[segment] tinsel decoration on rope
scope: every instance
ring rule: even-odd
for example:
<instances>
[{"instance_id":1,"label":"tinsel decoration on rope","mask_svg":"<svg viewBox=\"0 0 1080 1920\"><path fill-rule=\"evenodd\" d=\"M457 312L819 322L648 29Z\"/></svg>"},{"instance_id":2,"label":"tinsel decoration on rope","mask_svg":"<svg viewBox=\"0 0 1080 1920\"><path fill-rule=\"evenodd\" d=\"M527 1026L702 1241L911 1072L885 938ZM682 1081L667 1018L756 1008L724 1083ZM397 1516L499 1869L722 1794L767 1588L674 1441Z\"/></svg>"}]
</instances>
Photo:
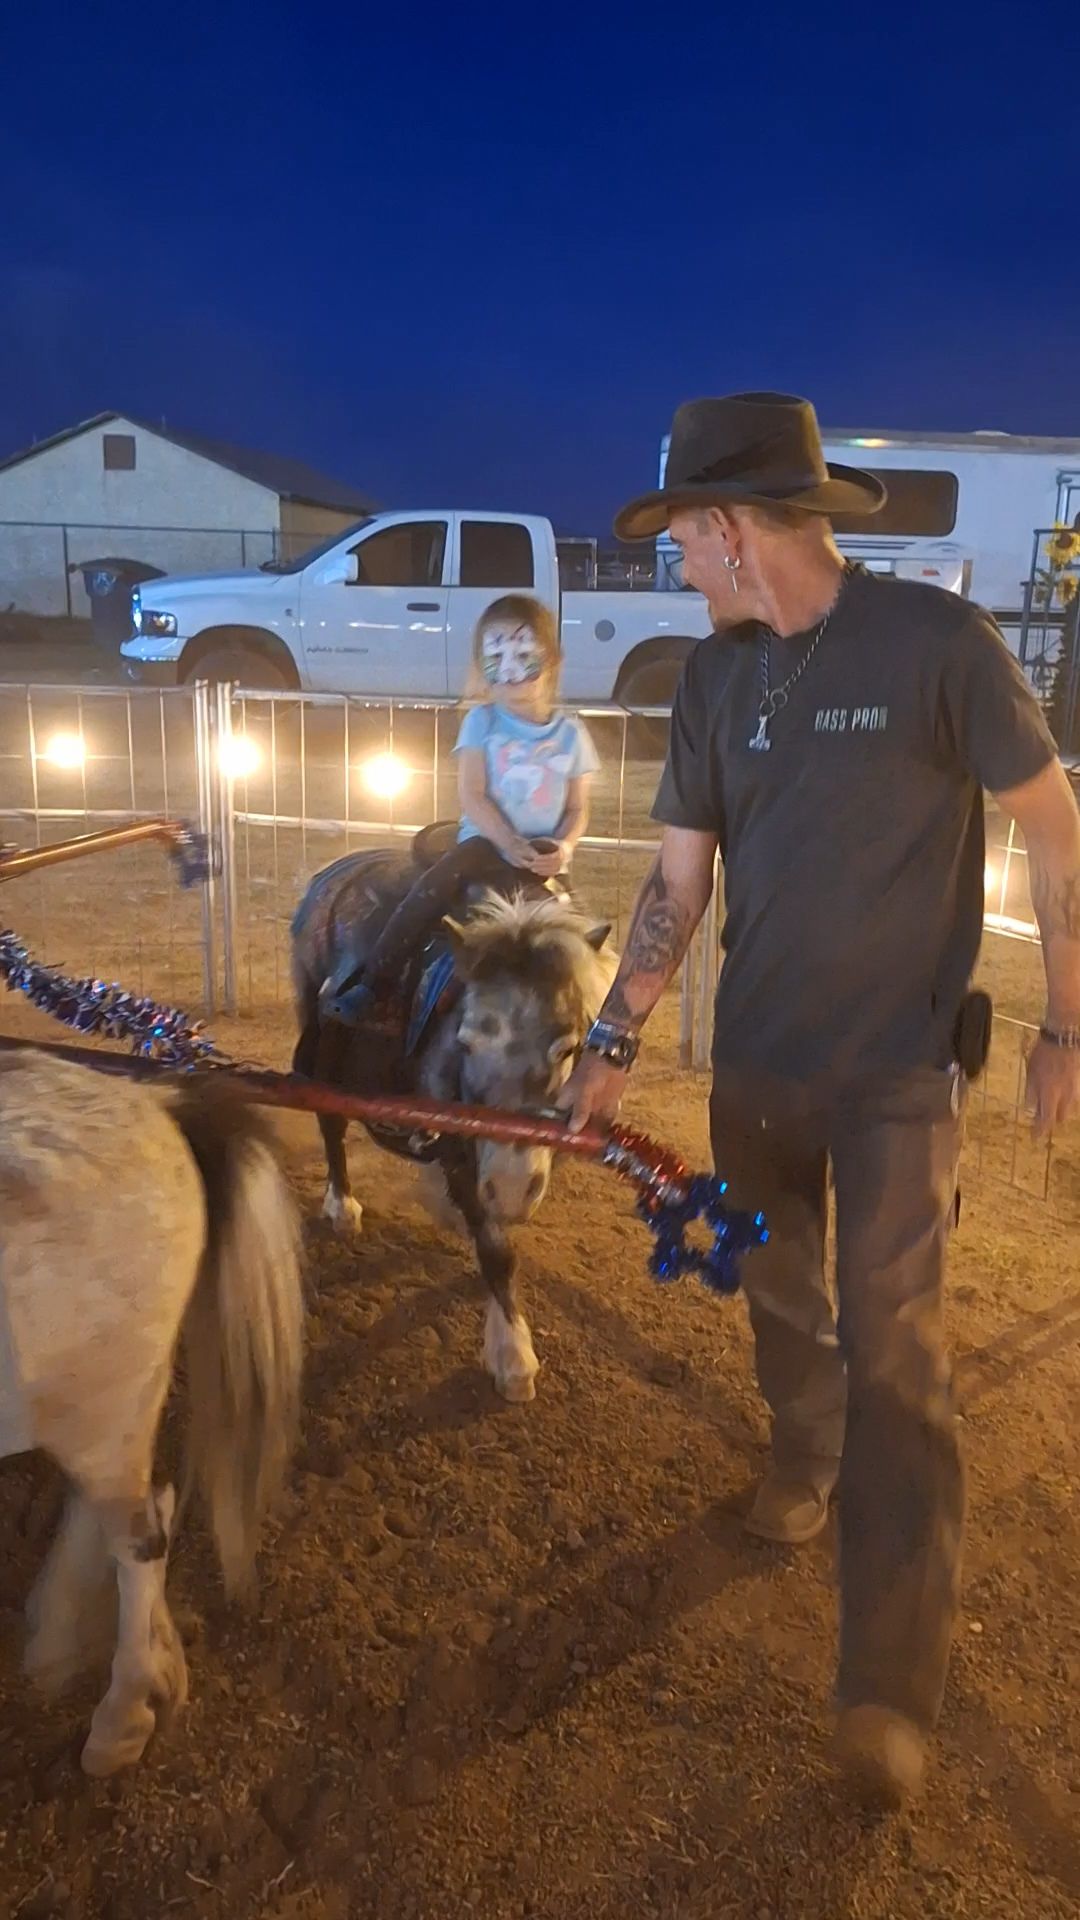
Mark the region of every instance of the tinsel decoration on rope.
<instances>
[{"instance_id":1,"label":"tinsel decoration on rope","mask_svg":"<svg viewBox=\"0 0 1080 1920\"><path fill-rule=\"evenodd\" d=\"M655 1243L649 1263L652 1276L664 1284L695 1272L709 1291L732 1294L739 1288L739 1261L744 1254L766 1243L769 1236L763 1214L733 1210L727 1205L728 1182L718 1176L691 1172L676 1153L621 1123L614 1123L601 1161L631 1180L639 1190L637 1212L653 1234ZM687 1231L699 1219L712 1233L708 1247L694 1246Z\"/></svg>"},{"instance_id":2,"label":"tinsel decoration on rope","mask_svg":"<svg viewBox=\"0 0 1080 1920\"><path fill-rule=\"evenodd\" d=\"M650 1261L650 1273L660 1282L670 1282L695 1272L708 1290L722 1294L733 1294L739 1289L739 1259L751 1249L765 1244L769 1237L763 1213L751 1214L730 1210L725 1203L728 1182L706 1174L692 1175L681 1194L643 1194L638 1202L637 1212L653 1233L655 1242ZM706 1248L695 1247L688 1239L688 1228L700 1218L712 1232L711 1244Z\"/></svg>"},{"instance_id":3,"label":"tinsel decoration on rope","mask_svg":"<svg viewBox=\"0 0 1080 1920\"><path fill-rule=\"evenodd\" d=\"M34 961L22 941L11 929L0 932L0 979L9 989L23 993L33 1005L80 1034L126 1042L136 1054L177 1070L222 1063L222 1058L200 1023L191 1021L185 1013L96 978L72 979L53 967Z\"/></svg>"},{"instance_id":4,"label":"tinsel decoration on rope","mask_svg":"<svg viewBox=\"0 0 1080 1920\"><path fill-rule=\"evenodd\" d=\"M320 1112L328 1097L340 1106L340 1092L309 1081L245 1067L219 1051L200 1025L182 1012L96 979L70 979L56 968L34 961L15 932L0 931L0 982L26 996L33 1005L80 1034L127 1043L134 1054L172 1072L211 1068L230 1072L249 1097L269 1104ZM739 1289L739 1258L769 1238L763 1215L730 1210L726 1203L727 1181L706 1174L689 1172L675 1153L626 1127L615 1125L592 1151L602 1163L631 1180L638 1190L637 1211L655 1238L648 1268L655 1279L666 1284L695 1272L709 1291L730 1295ZM431 1112L432 1131L505 1137L508 1122L519 1138L523 1120L550 1132L553 1118L565 1124L565 1116L542 1112L531 1116L493 1113L486 1120L476 1110L452 1103L440 1111L436 1103L422 1102ZM376 1118L396 1120L410 1105L408 1098L354 1099L355 1116L370 1126ZM699 1220L712 1232L709 1246L700 1248L688 1239L688 1229ZM86 1057L86 1065L104 1064L108 1056Z\"/></svg>"}]
</instances>

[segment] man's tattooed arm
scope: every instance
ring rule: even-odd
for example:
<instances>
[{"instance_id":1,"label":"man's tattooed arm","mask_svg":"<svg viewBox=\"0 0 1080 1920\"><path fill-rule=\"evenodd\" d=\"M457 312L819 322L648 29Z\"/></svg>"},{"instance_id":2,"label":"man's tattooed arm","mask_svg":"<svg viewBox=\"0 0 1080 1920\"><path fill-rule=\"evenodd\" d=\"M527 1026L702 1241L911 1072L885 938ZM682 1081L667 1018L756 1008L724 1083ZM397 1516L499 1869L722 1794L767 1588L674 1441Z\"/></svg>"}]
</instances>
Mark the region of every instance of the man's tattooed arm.
<instances>
[{"instance_id":1,"label":"man's tattooed arm","mask_svg":"<svg viewBox=\"0 0 1080 1920\"><path fill-rule=\"evenodd\" d=\"M601 1017L635 1032L643 1025L679 966L712 894L716 841L711 835L680 829L666 829L663 846L643 884L634 909L618 972L602 1009Z\"/></svg>"}]
</instances>

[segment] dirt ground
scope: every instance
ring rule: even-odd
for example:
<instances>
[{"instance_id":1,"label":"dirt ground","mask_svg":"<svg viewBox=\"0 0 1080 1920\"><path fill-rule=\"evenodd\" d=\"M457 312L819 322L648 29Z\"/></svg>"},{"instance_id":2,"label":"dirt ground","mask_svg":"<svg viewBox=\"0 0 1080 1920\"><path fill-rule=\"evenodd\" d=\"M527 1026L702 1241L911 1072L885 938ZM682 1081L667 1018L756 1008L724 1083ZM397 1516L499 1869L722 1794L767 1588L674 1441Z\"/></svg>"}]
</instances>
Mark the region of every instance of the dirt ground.
<instances>
[{"instance_id":1,"label":"dirt ground","mask_svg":"<svg viewBox=\"0 0 1080 1920\"><path fill-rule=\"evenodd\" d=\"M1061 1141L1049 1173L1014 1125L1018 1034L1004 1030L986 1097L975 1104L949 1309L972 1490L964 1611L927 1795L913 1812L878 1821L852 1808L832 1779L826 1749L834 1641L833 1532L796 1555L748 1542L739 1521L766 1455L743 1306L647 1279L648 1242L626 1191L601 1171L564 1163L537 1222L519 1235L525 1298L543 1368L532 1406L502 1405L478 1366L482 1316L467 1249L429 1222L407 1171L356 1136L350 1156L366 1222L357 1246L334 1241L315 1219L321 1180L314 1124L287 1116L281 1130L307 1218L310 1306L305 1428L285 1511L267 1539L254 1612L226 1607L205 1536L195 1520L173 1553L170 1594L188 1649L193 1701L134 1775L104 1786L81 1777L77 1751L102 1675L60 1703L40 1704L20 1678L21 1611L58 1516L59 1477L35 1457L0 1464L0 1915L263 1920L608 1920L641 1912L675 1920L951 1920L1012 1914L1055 1920L1080 1913L1078 1389L1080 1140ZM182 1000L198 992L198 900L171 895L150 854L90 876L92 863L4 892L5 913L51 958L128 977L137 957L146 987ZM275 966L260 957L299 876L338 849L321 838L313 848L277 845L271 908L244 921L254 959L241 981L245 1017L212 1023L224 1047L283 1065L291 1039ZM674 1070L675 1006L663 1008L634 1087L631 1115L705 1165L704 1083ZM1003 1012L1030 1019L1039 993L1032 949L998 939L983 963ZM55 1039L56 1030L8 999L3 1030Z\"/></svg>"}]
</instances>

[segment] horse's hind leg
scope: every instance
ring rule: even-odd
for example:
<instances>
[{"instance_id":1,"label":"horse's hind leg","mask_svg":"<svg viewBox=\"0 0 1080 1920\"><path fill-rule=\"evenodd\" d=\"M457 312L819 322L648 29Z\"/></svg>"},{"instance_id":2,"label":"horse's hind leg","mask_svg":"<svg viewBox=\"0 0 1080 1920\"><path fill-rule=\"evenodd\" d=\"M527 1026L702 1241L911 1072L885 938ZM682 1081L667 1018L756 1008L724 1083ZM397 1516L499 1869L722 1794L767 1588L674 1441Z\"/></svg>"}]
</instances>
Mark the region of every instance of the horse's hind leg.
<instances>
[{"instance_id":1,"label":"horse's hind leg","mask_svg":"<svg viewBox=\"0 0 1080 1920\"><path fill-rule=\"evenodd\" d=\"M105 1536L97 1513L81 1493L72 1489L57 1538L27 1604L27 1620L30 1633L25 1654L25 1669L35 1684L48 1693L57 1692L116 1641L116 1594Z\"/></svg>"},{"instance_id":2,"label":"horse's hind leg","mask_svg":"<svg viewBox=\"0 0 1080 1920\"><path fill-rule=\"evenodd\" d=\"M327 1163L327 1183L321 1213L342 1233L360 1234L362 1222L362 1206L352 1193L345 1150L347 1122L337 1114L320 1113L318 1117ZM323 1028L319 1036L314 1058L314 1077L334 1084L344 1037L332 1024Z\"/></svg>"},{"instance_id":3,"label":"horse's hind leg","mask_svg":"<svg viewBox=\"0 0 1080 1920\"><path fill-rule=\"evenodd\" d=\"M321 1213L340 1231L346 1233L360 1233L363 1214L361 1203L352 1194L345 1153L346 1121L334 1115L320 1114L319 1120L326 1156L328 1177Z\"/></svg>"},{"instance_id":4,"label":"horse's hind leg","mask_svg":"<svg viewBox=\"0 0 1080 1920\"><path fill-rule=\"evenodd\" d=\"M156 1725L187 1700L187 1672L182 1646L168 1608L165 1590L168 1543L175 1510L175 1496L171 1486L158 1493L151 1492L143 1505L135 1508L112 1501L98 1509L116 1569L119 1603L118 1631L109 1689L95 1711L82 1756L83 1770L95 1777L104 1777L140 1759Z\"/></svg>"},{"instance_id":5,"label":"horse's hind leg","mask_svg":"<svg viewBox=\"0 0 1080 1920\"><path fill-rule=\"evenodd\" d=\"M292 1066L294 1072L309 1078L315 1077L319 1043L319 1029L316 1016L313 1014L301 1028L294 1050Z\"/></svg>"},{"instance_id":6,"label":"horse's hind leg","mask_svg":"<svg viewBox=\"0 0 1080 1920\"><path fill-rule=\"evenodd\" d=\"M318 991L299 964L294 961L293 976L298 1034L292 1062L294 1072L313 1079L318 1066L321 1031L318 1008Z\"/></svg>"}]
</instances>

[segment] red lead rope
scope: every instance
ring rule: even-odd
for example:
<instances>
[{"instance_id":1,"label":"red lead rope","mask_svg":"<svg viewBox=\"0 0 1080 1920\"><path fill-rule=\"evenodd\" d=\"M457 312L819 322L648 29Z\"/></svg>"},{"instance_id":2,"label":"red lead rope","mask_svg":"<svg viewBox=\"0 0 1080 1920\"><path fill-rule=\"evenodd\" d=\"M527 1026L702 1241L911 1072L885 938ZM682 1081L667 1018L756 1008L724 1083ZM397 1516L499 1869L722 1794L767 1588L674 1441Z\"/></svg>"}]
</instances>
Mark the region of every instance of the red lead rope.
<instances>
[{"instance_id":1,"label":"red lead rope","mask_svg":"<svg viewBox=\"0 0 1080 1920\"><path fill-rule=\"evenodd\" d=\"M575 1133L554 1112L517 1112L414 1096L361 1096L297 1075L223 1063L195 1070L216 1078L223 1075L238 1094L256 1104L303 1112L336 1114L342 1118L400 1130L533 1145L606 1163L644 1191L668 1197L684 1191L691 1176L680 1156L641 1133L618 1123L605 1128L590 1125ZM0 1037L0 1051L32 1047L90 1069L134 1079L176 1079L175 1070L150 1058L122 1056L92 1048L52 1043L29 1043L7 1036Z\"/></svg>"}]
</instances>

